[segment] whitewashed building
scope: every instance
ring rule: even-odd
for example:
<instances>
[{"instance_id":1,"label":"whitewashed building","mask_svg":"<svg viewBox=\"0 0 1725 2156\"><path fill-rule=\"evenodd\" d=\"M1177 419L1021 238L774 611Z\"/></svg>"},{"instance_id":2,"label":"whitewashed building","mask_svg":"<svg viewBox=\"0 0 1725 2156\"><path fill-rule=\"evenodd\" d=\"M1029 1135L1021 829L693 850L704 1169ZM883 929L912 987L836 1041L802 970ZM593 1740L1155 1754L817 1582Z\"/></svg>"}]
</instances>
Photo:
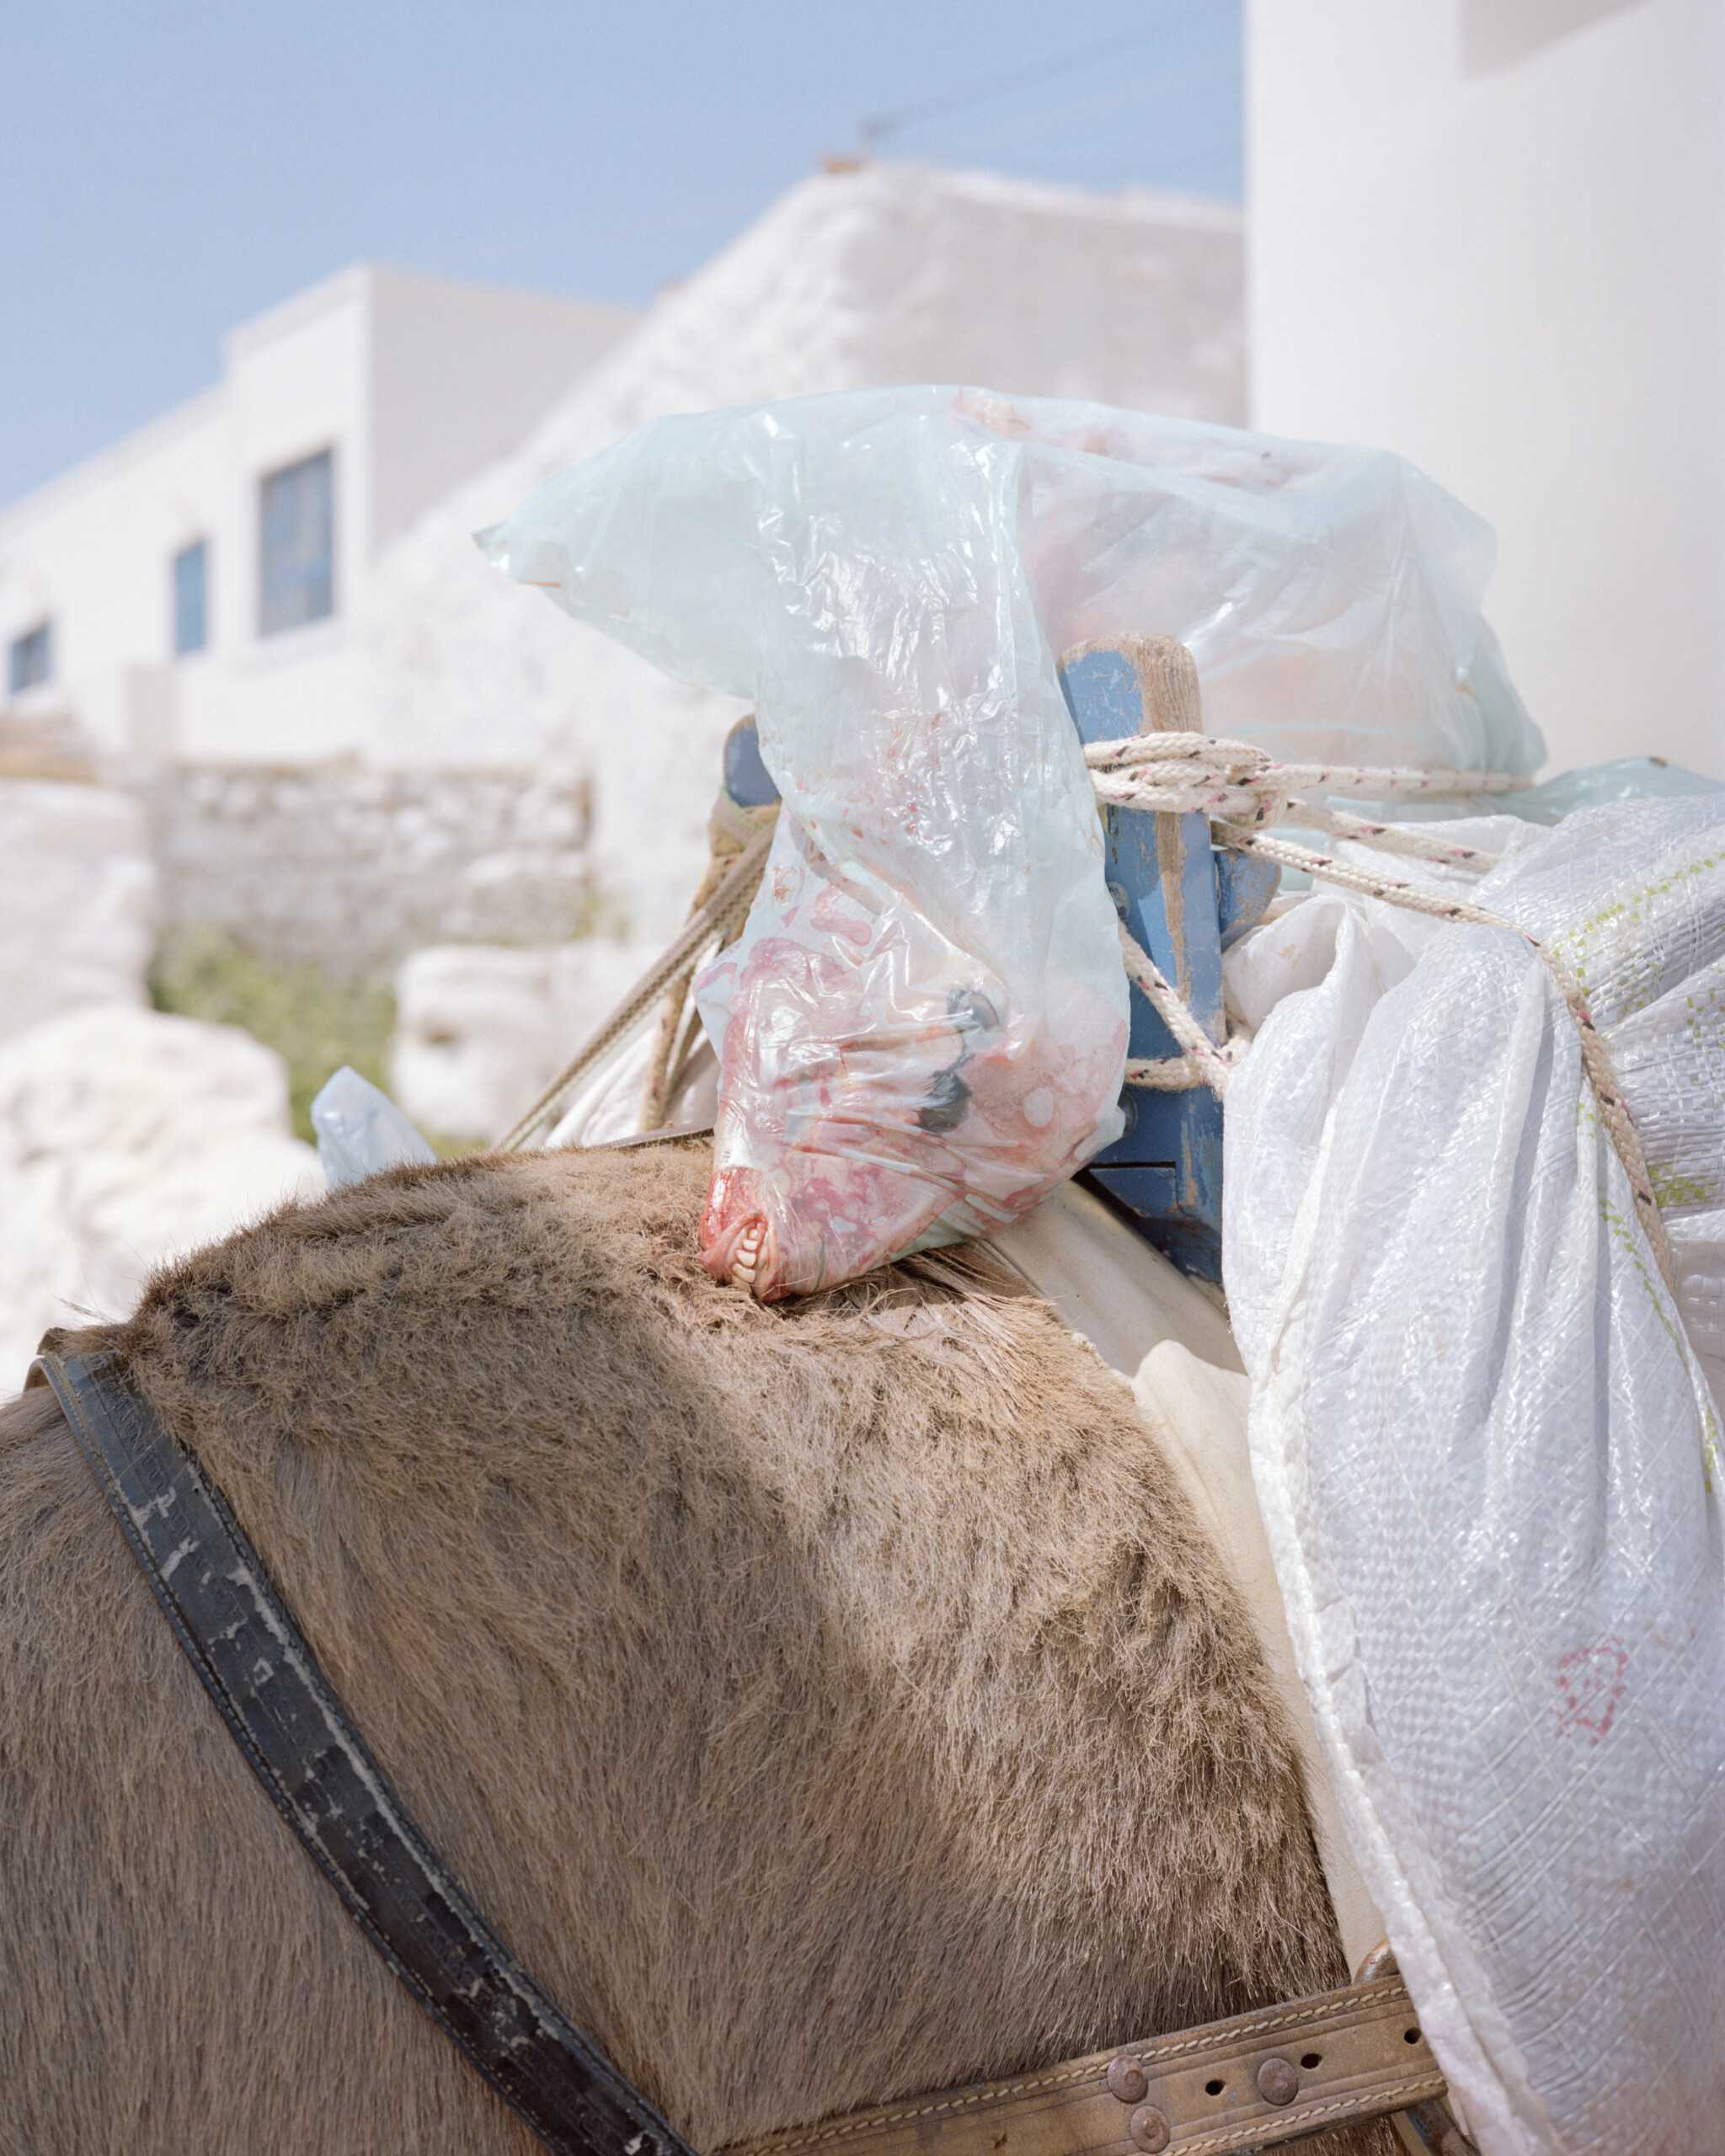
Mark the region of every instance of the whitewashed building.
<instances>
[{"instance_id":1,"label":"whitewashed building","mask_svg":"<svg viewBox=\"0 0 1725 2156\"><path fill-rule=\"evenodd\" d=\"M349 269L237 328L226 339L217 385L0 512L0 637L5 712L76 720L101 749L214 758L312 760L363 745L367 728L356 622L378 552L452 490L515 446L633 321L622 308L450 282L367 264Z\"/></svg>"},{"instance_id":2,"label":"whitewashed building","mask_svg":"<svg viewBox=\"0 0 1725 2156\"><path fill-rule=\"evenodd\" d=\"M1653 751L1725 777L1725 11L1719 0L1250 0L1247 51L1252 419L1272 431L1383 445L1407 455L1491 520L1500 560L1487 601L1511 670L1559 767Z\"/></svg>"}]
</instances>

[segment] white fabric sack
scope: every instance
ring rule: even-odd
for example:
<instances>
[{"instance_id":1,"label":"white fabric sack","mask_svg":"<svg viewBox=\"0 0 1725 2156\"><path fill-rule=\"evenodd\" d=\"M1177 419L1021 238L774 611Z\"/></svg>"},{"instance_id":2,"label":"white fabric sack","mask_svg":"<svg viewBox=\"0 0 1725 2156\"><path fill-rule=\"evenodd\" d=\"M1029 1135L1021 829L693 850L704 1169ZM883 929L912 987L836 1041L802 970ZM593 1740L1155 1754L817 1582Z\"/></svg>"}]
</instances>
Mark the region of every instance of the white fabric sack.
<instances>
[{"instance_id":1,"label":"white fabric sack","mask_svg":"<svg viewBox=\"0 0 1725 2156\"><path fill-rule=\"evenodd\" d=\"M1696 2153L1725 2116L1725 1577L1717 1396L1725 1390L1725 797L1593 808L1543 834L1493 819L1490 836L1513 849L1473 895L1546 941L1583 989L1638 1129L1678 1262L1677 1299L1664 1285L1581 1067L1577 1027L1536 953L1509 932L1429 921L1370 900L1323 893L1245 938L1229 958L1230 995L1261 1028L1227 1099L1225 1269L1236 1333L1253 1383L1252 1463L1297 1652L1360 1861L1434 2047L1487 2152ZM1444 873L1359 856L1417 883Z\"/></svg>"}]
</instances>

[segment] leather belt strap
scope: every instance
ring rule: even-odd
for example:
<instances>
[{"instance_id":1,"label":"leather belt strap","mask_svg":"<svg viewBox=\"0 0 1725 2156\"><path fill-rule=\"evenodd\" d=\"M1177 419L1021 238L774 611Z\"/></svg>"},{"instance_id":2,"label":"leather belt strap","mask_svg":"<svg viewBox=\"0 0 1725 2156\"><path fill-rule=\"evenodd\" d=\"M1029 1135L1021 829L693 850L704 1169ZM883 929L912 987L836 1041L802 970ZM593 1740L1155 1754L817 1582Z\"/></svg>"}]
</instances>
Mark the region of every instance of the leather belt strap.
<instances>
[{"instance_id":1,"label":"leather belt strap","mask_svg":"<svg viewBox=\"0 0 1725 2156\"><path fill-rule=\"evenodd\" d=\"M194 1457L173 1438L109 1354L68 1355L41 1354L29 1380L51 1385L99 1487L184 1652L259 1783L380 1956L477 2071L558 2156L692 2156L682 2139L578 2030L510 1954L428 1844L348 1716L253 1547Z\"/></svg>"},{"instance_id":2,"label":"leather belt strap","mask_svg":"<svg viewBox=\"0 0 1725 2156\"><path fill-rule=\"evenodd\" d=\"M1228 2153L1272 2147L1441 2097L1447 2084L1418 2026L1404 1984L1393 1976L1232 2018L1017 2079L917 2100L736 2145L729 2156L924 2156L937 2143L943 2156L1226 2156Z\"/></svg>"}]
</instances>

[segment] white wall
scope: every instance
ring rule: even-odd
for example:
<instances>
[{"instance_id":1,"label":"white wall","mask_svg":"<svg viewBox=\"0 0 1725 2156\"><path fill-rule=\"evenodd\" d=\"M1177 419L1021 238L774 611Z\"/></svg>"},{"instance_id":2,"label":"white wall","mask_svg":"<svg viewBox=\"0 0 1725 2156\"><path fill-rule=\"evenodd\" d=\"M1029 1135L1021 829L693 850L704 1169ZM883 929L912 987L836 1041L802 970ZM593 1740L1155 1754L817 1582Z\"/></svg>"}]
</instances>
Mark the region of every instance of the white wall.
<instances>
[{"instance_id":1,"label":"white wall","mask_svg":"<svg viewBox=\"0 0 1725 2156\"><path fill-rule=\"evenodd\" d=\"M375 730L366 661L353 628L380 546L402 526L516 442L633 319L624 310L466 286L362 265L342 272L237 328L225 341L220 385L0 514L0 649L45 616L53 622L53 679L20 700L24 710L72 713L108 750L173 745L187 755L310 760L366 750ZM335 494L335 608L331 618L265 638L258 635L259 490L264 475L326 449L333 452ZM173 555L198 537L208 543L207 649L180 659L173 654L169 575Z\"/></svg>"},{"instance_id":2,"label":"white wall","mask_svg":"<svg viewBox=\"0 0 1725 2156\"><path fill-rule=\"evenodd\" d=\"M223 345L228 462L223 524L212 542L211 647L203 658L177 668L176 745L188 755L316 759L341 752L363 736L365 705L350 628L373 554L373 455L370 429L371 271L358 267L334 276L232 333ZM326 450L333 452L334 499L334 611L330 618L264 637L259 636L260 482L269 473Z\"/></svg>"},{"instance_id":3,"label":"white wall","mask_svg":"<svg viewBox=\"0 0 1725 2156\"><path fill-rule=\"evenodd\" d=\"M124 750L171 737L182 750L218 755L320 755L346 744L358 720L351 668L342 665L346 626L371 550L367 271L355 270L333 279L238 330L227 340L222 384L28 498L0 517L0 643L45 615L53 622L54 678L27 699L31 707L72 712L104 748ZM337 609L334 620L261 640L257 634L259 488L263 474L327 447L335 450ZM199 537L207 542L206 649L180 659L173 654L170 566L174 554Z\"/></svg>"},{"instance_id":4,"label":"white wall","mask_svg":"<svg viewBox=\"0 0 1725 2156\"><path fill-rule=\"evenodd\" d=\"M980 384L1012 392L1139 404L1150 397L1158 412L1237 424L1245 420L1242 221L1237 209L1135 190L1108 197L975 174L932 175L891 166L855 176L850 216L836 219L825 262L836 319L815 325L816 351L829 360L848 343L873 383L931 380Z\"/></svg>"},{"instance_id":5,"label":"white wall","mask_svg":"<svg viewBox=\"0 0 1725 2156\"><path fill-rule=\"evenodd\" d=\"M1249 331L1254 423L1281 433L1385 444L1419 462L1495 523L1501 558L1487 606L1556 766L1656 751L1725 777L1725 8L1718 0L1248 0Z\"/></svg>"},{"instance_id":6,"label":"white wall","mask_svg":"<svg viewBox=\"0 0 1725 2156\"><path fill-rule=\"evenodd\" d=\"M85 723L117 746L125 722L119 670L128 665L166 665L172 654L170 559L185 544L226 523L230 466L226 408L218 392L189 403L30 498L28 516L0 521L0 648L45 617L52 622L54 677L25 700L29 707L60 712L78 706L80 685L91 688Z\"/></svg>"},{"instance_id":7,"label":"white wall","mask_svg":"<svg viewBox=\"0 0 1725 2156\"><path fill-rule=\"evenodd\" d=\"M371 272L374 469L374 544L380 548L467 478L511 451L638 318L622 307L459 284L378 268Z\"/></svg>"}]
</instances>

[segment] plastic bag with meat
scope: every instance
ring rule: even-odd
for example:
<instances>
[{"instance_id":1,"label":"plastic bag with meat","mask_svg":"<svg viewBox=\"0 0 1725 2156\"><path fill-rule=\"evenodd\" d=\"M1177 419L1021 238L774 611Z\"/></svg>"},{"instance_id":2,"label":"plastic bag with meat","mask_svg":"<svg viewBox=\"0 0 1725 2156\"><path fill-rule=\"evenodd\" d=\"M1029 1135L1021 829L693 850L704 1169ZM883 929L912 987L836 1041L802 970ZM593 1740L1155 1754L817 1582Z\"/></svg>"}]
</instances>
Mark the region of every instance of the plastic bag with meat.
<instances>
[{"instance_id":1,"label":"plastic bag with meat","mask_svg":"<svg viewBox=\"0 0 1725 2156\"><path fill-rule=\"evenodd\" d=\"M1005 1225L1116 1135L1129 1007L1094 801L1055 663L1071 643L1151 632L1181 635L1200 664L1209 723L1287 754L1531 770L1541 754L1477 609L1491 542L1479 521L1401 461L1076 405L918 387L858 392L655 422L547 484L481 542L496 563L680 677L755 702L763 757L784 802L765 882L740 942L697 984L697 1006L721 1059L713 1186L702 1232L708 1267L767 1298L836 1283L905 1251Z\"/></svg>"},{"instance_id":2,"label":"plastic bag with meat","mask_svg":"<svg viewBox=\"0 0 1725 2156\"><path fill-rule=\"evenodd\" d=\"M901 1252L1004 1227L1117 1133L1127 1012L1112 969L1090 963L1084 938L1069 970L996 965L875 878L836 870L799 822L783 817L745 937L697 983L699 1009L720 1053L715 1173L701 1235L708 1267L770 1299L850 1278ZM1068 871L1081 933L1089 888L1102 890L1100 867L1078 830ZM1058 949L1071 926L1047 921L1044 949ZM1117 941L1102 953L1118 968Z\"/></svg>"}]
</instances>

